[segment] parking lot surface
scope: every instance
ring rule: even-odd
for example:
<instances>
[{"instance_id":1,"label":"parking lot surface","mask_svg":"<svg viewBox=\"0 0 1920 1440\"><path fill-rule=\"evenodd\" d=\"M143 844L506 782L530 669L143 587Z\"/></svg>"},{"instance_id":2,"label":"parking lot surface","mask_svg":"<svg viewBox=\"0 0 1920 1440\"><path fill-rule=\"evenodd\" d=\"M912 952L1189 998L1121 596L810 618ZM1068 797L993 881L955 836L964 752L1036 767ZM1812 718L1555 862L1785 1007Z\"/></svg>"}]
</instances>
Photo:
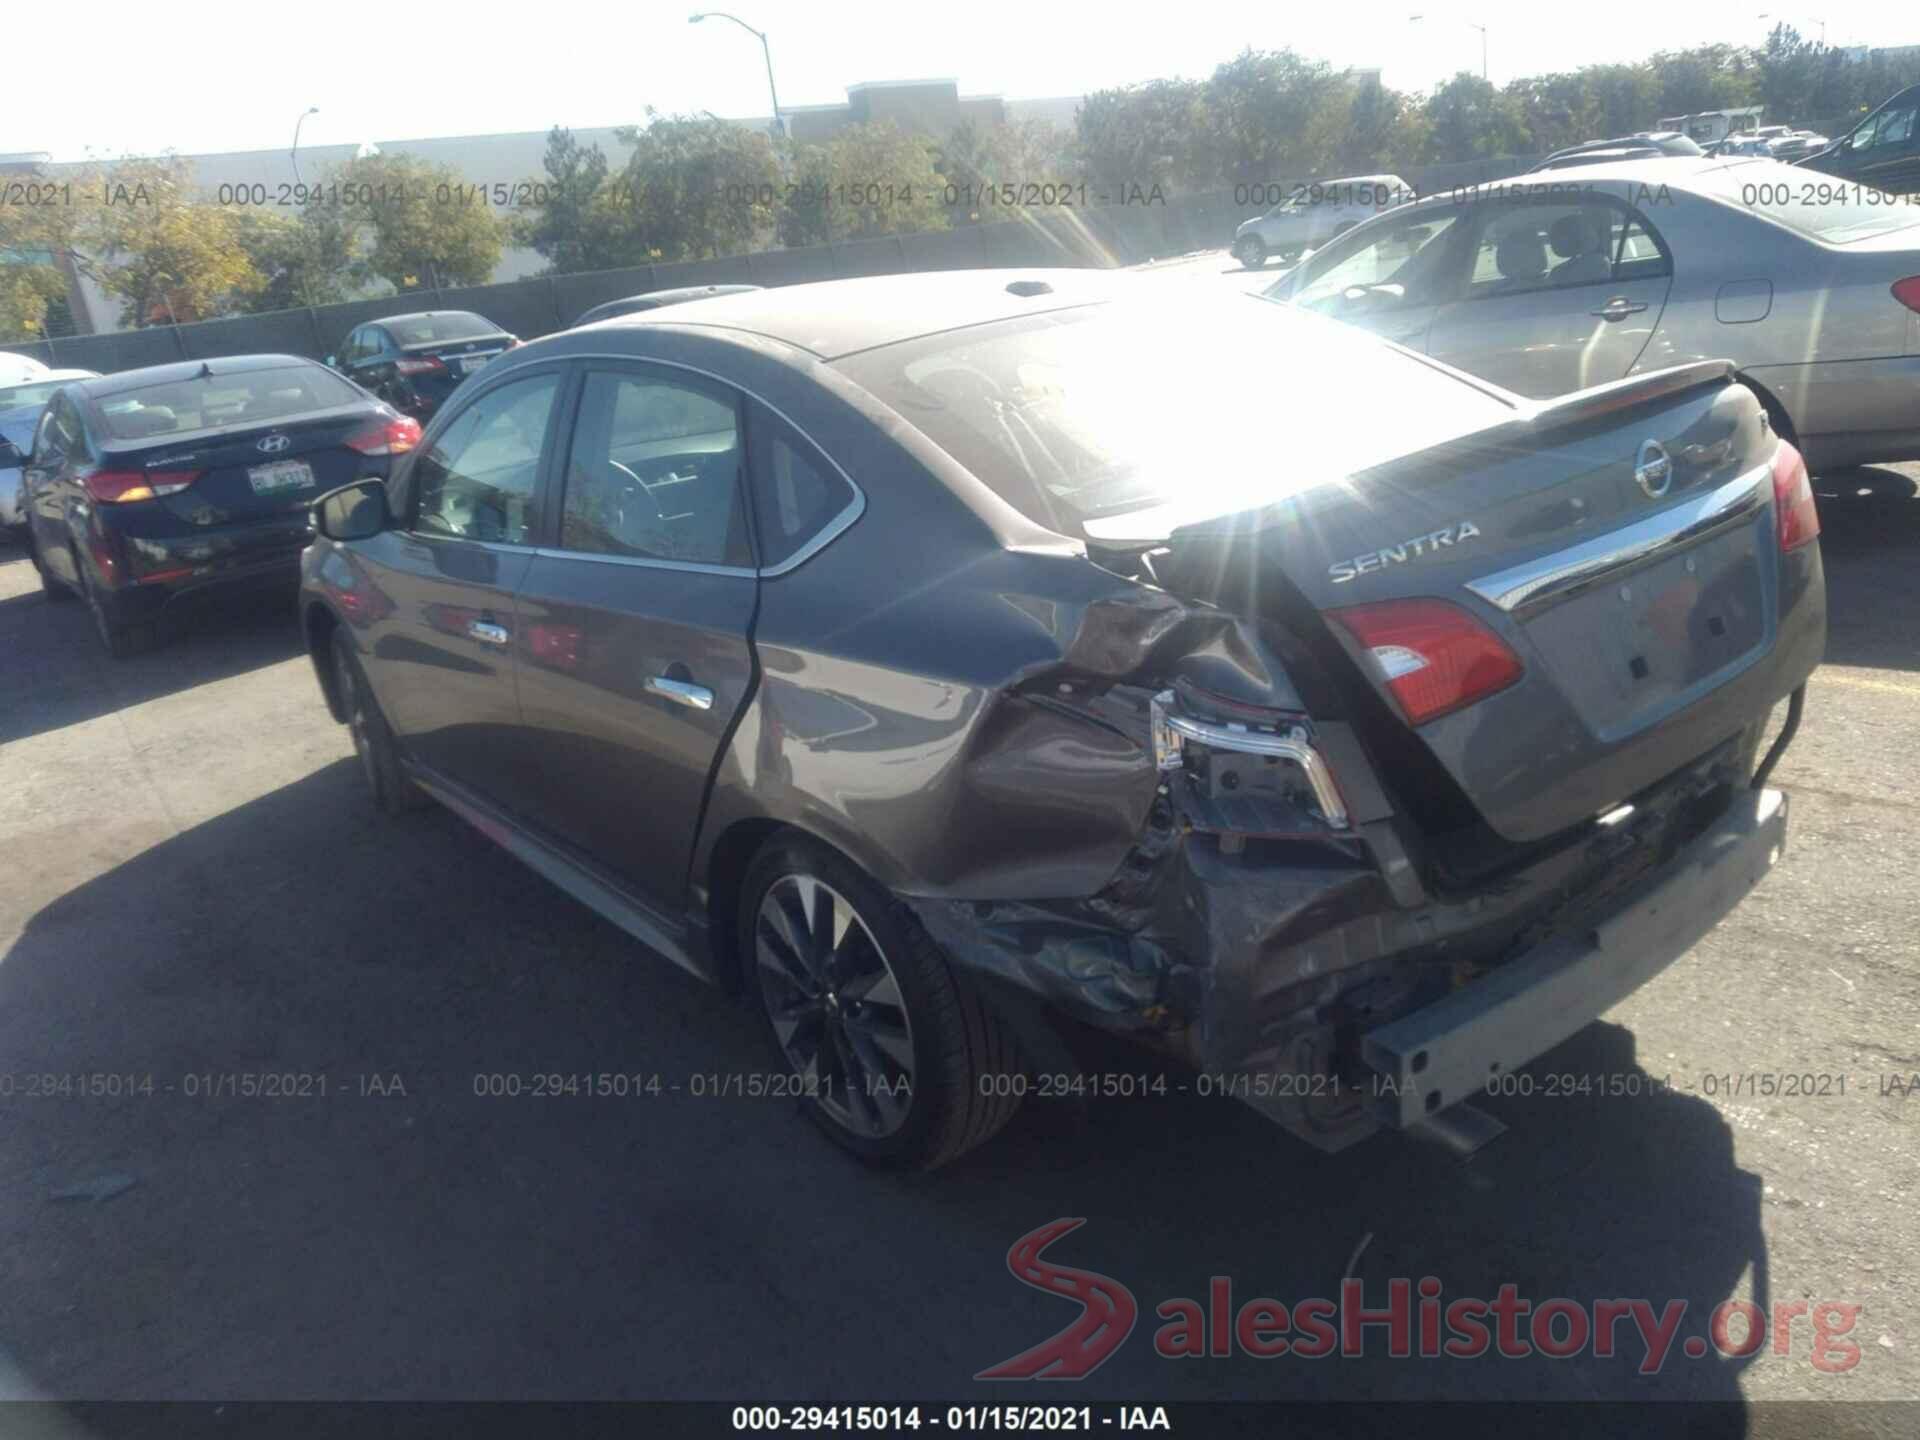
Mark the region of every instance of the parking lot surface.
<instances>
[{"instance_id":1,"label":"parking lot surface","mask_svg":"<svg viewBox=\"0 0 1920 1440\"><path fill-rule=\"evenodd\" d=\"M760 1398L835 1402L1350 1397L1877 1399L1920 1396L1920 1210L1920 941L1920 842L1913 759L1920 743L1920 466L1826 476L1820 490L1833 630L1800 736L1776 774L1794 805L1790 851L1771 879L1697 949L1600 1022L1530 1068L1534 1092L1485 1102L1511 1130L1470 1161L1389 1136L1331 1158L1305 1150L1236 1102L1176 1089L1161 1097L1030 1104L1001 1138L936 1177L871 1174L823 1141L789 1100L714 1096L718 1077L774 1068L750 1011L657 959L438 808L386 822L370 809L345 733L325 716L287 599L220 611L158 653L116 664L100 651L80 606L48 604L20 553L0 549L0 1245L0 1365L18 1391L87 1398ZM1808 1318L1746 1360L1675 1352L1650 1376L1633 1342L1611 1357L1405 1361L1376 1336L1363 1358L1166 1360L1154 1353L1155 1305L1230 1276L1235 1298L1334 1296L1346 1274L1379 1306L1393 1277L1438 1277L1445 1295L1685 1300L1680 1336L1702 1336L1721 1301L1856 1305L1853 1364L1817 1366ZM971 1377L1056 1332L1074 1311L1007 1274L1008 1248L1056 1217L1086 1218L1048 1257L1112 1277L1139 1299L1137 1331L1081 1386L994 1386ZM632 1076L626 1096L532 1096L530 1076ZM1623 1077L1604 1095L1555 1076Z\"/></svg>"}]
</instances>

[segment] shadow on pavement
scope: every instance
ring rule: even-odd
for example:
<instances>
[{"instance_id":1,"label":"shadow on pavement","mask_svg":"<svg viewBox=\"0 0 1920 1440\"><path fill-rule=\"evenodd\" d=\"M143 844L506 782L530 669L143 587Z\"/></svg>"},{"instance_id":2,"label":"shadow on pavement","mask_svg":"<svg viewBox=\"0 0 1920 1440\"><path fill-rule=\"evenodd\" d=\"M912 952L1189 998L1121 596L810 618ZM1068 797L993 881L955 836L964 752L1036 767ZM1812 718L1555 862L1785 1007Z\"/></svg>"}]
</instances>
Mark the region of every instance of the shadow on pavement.
<instances>
[{"instance_id":1,"label":"shadow on pavement","mask_svg":"<svg viewBox=\"0 0 1920 1440\"><path fill-rule=\"evenodd\" d=\"M293 587L231 596L209 596L169 616L163 643L152 652L116 662L107 655L82 603L48 601L34 579L32 591L0 598L0 652L7 655L8 682L0 691L0 745L51 731L283 661L303 650Z\"/></svg>"},{"instance_id":2,"label":"shadow on pavement","mask_svg":"<svg viewBox=\"0 0 1920 1440\"><path fill-rule=\"evenodd\" d=\"M1769 1303L1758 1180L1735 1167L1731 1132L1716 1109L1686 1094L1489 1101L1512 1131L1469 1163L1389 1137L1329 1158L1300 1147L1235 1102L1184 1095L1074 1107L1033 1103L996 1142L940 1176L873 1175L827 1145L788 1101L713 1097L720 1076L772 1068L750 1013L648 954L442 811L380 821L345 759L172 839L44 906L0 961L0 1072L152 1077L153 1093L4 1100L0 1160L0 1346L49 1394L90 1398L671 1398L1072 1403L1108 1398L1739 1398L1737 1362L1672 1353L1657 1376L1638 1375L1642 1346L1624 1323L1615 1358L1392 1360L1376 1327L1361 1358L1163 1360L1153 1351L1162 1300L1207 1297L1209 1276L1230 1276L1235 1299L1335 1297L1350 1256L1372 1306L1394 1276L1439 1278L1444 1297L1625 1298L1687 1302L1680 1337L1706 1335L1708 1314L1751 1270L1753 1299ZM1053 1335L1077 1312L1007 1274L1008 1247L1057 1216L1087 1219L1047 1257L1114 1277L1139 1303L1135 1332L1085 1385L974 1384L972 1375ZM1532 1070L1621 1076L1643 1090L1650 1070L1624 1029L1594 1025ZM621 1075L628 1098L532 1097L541 1076ZM125 1182L110 1199L54 1201L56 1191Z\"/></svg>"},{"instance_id":3,"label":"shadow on pavement","mask_svg":"<svg viewBox=\"0 0 1920 1440\"><path fill-rule=\"evenodd\" d=\"M1920 483L1897 471L1863 466L1820 476L1814 480L1829 601L1829 664L1904 670L1920 669L1920 560Z\"/></svg>"}]
</instances>

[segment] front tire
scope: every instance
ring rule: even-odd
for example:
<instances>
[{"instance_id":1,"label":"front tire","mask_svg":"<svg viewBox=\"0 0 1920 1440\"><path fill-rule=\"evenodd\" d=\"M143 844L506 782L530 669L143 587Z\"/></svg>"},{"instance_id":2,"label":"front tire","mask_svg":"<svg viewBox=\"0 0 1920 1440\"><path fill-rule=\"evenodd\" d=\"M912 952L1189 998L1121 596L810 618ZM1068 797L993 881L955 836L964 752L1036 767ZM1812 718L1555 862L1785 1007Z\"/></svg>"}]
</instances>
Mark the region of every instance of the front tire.
<instances>
[{"instance_id":1,"label":"front tire","mask_svg":"<svg viewBox=\"0 0 1920 1440\"><path fill-rule=\"evenodd\" d=\"M1236 241L1233 252L1245 269L1256 270L1263 268L1267 258L1267 247L1259 235L1248 235Z\"/></svg>"},{"instance_id":2,"label":"front tire","mask_svg":"<svg viewBox=\"0 0 1920 1440\"><path fill-rule=\"evenodd\" d=\"M838 854L806 838L777 839L757 858L742 889L738 948L776 1049L801 1084L802 1105L831 1139L873 1166L935 1169L991 1138L1019 1108L1021 1061L1010 1029L957 980L944 956L905 906Z\"/></svg>"},{"instance_id":3,"label":"front tire","mask_svg":"<svg viewBox=\"0 0 1920 1440\"><path fill-rule=\"evenodd\" d=\"M397 744L360 667L351 639L345 631L336 627L330 641L335 690L353 742L357 758L376 808L383 814L396 815L422 807L429 799L405 773Z\"/></svg>"}]
</instances>

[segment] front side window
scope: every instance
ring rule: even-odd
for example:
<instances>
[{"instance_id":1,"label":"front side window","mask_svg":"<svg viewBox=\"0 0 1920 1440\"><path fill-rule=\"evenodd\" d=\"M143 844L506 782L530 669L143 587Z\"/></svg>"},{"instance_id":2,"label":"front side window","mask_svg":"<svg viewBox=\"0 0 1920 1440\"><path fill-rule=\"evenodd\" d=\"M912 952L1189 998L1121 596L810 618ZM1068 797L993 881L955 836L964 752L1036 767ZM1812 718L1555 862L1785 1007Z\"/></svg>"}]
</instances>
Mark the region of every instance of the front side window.
<instances>
[{"instance_id":1,"label":"front side window","mask_svg":"<svg viewBox=\"0 0 1920 1440\"><path fill-rule=\"evenodd\" d=\"M1435 288L1440 280L1439 266L1449 235L1462 213L1458 207L1448 207L1373 228L1349 248L1329 255L1324 262L1312 261L1291 297L1295 304L1339 318L1348 318L1357 304L1367 307L1430 304L1436 300Z\"/></svg>"},{"instance_id":2,"label":"front side window","mask_svg":"<svg viewBox=\"0 0 1920 1440\"><path fill-rule=\"evenodd\" d=\"M501 385L473 401L446 427L419 461L413 483L418 497L414 526L421 533L508 544L530 544L536 516L534 496L560 377L547 373Z\"/></svg>"},{"instance_id":3,"label":"front side window","mask_svg":"<svg viewBox=\"0 0 1920 1440\"><path fill-rule=\"evenodd\" d=\"M578 552L696 564L745 566L751 563L740 493L741 448L738 409L732 396L683 378L635 371L595 370L587 375L569 451L560 538L561 548Z\"/></svg>"}]
</instances>

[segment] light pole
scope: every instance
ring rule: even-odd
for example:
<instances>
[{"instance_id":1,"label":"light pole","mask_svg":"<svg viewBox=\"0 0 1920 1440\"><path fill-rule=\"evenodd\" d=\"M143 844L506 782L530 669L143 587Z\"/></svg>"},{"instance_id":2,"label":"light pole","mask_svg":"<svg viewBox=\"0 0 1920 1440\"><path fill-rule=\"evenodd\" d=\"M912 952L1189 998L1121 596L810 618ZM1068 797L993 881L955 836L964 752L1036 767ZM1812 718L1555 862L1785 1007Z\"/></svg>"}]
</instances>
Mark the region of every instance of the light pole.
<instances>
[{"instance_id":1,"label":"light pole","mask_svg":"<svg viewBox=\"0 0 1920 1440\"><path fill-rule=\"evenodd\" d=\"M726 12L699 12L689 16L689 24L696 24L707 18L721 18L729 20L757 38L762 45L773 111L771 128L776 138L783 136L785 132L780 114L767 35L739 18Z\"/></svg>"},{"instance_id":2,"label":"light pole","mask_svg":"<svg viewBox=\"0 0 1920 1440\"><path fill-rule=\"evenodd\" d=\"M1820 26L1820 44L1823 49L1827 47L1827 22L1824 18L1814 17L1802 17ZM1778 23L1793 23L1784 17L1773 15L1769 13L1761 13L1757 18L1762 20L1773 19Z\"/></svg>"},{"instance_id":3,"label":"light pole","mask_svg":"<svg viewBox=\"0 0 1920 1440\"><path fill-rule=\"evenodd\" d=\"M311 106L297 119L290 154L290 158L295 175L297 185L303 184L299 170L297 156L300 134L305 118L312 114L318 113L318 106Z\"/></svg>"},{"instance_id":4,"label":"light pole","mask_svg":"<svg viewBox=\"0 0 1920 1440\"><path fill-rule=\"evenodd\" d=\"M1466 19L1460 22L1478 31L1482 41L1482 74L1483 82L1489 82L1487 41L1488 31L1486 26ZM1420 22L1425 18L1421 13L1409 16L1409 23Z\"/></svg>"}]
</instances>

